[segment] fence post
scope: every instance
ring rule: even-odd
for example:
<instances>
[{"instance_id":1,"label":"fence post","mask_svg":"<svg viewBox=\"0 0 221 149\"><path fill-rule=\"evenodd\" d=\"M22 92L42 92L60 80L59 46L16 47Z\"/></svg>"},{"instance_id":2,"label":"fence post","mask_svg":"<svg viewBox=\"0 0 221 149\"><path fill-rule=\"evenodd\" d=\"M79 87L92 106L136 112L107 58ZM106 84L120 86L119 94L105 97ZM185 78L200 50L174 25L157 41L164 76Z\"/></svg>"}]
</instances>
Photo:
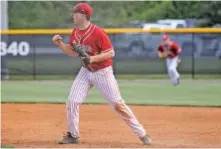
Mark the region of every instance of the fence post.
<instances>
[{"instance_id":1,"label":"fence post","mask_svg":"<svg viewBox=\"0 0 221 149\"><path fill-rule=\"evenodd\" d=\"M192 79L195 79L195 54L194 41L195 34L193 32L192 35Z\"/></svg>"},{"instance_id":2,"label":"fence post","mask_svg":"<svg viewBox=\"0 0 221 149\"><path fill-rule=\"evenodd\" d=\"M116 56L117 56L116 54L113 58L113 71L115 78L116 76ZM113 34L113 41L111 42L116 43L116 35L118 34ZM115 48L114 50L116 51Z\"/></svg>"},{"instance_id":3,"label":"fence post","mask_svg":"<svg viewBox=\"0 0 221 149\"><path fill-rule=\"evenodd\" d=\"M33 42L33 80L36 80L36 51L35 42ZM35 37L33 36L32 36L33 38Z\"/></svg>"},{"instance_id":4,"label":"fence post","mask_svg":"<svg viewBox=\"0 0 221 149\"><path fill-rule=\"evenodd\" d=\"M114 75L116 78L116 59L115 61L116 58L114 56L113 61L113 69Z\"/></svg>"}]
</instances>

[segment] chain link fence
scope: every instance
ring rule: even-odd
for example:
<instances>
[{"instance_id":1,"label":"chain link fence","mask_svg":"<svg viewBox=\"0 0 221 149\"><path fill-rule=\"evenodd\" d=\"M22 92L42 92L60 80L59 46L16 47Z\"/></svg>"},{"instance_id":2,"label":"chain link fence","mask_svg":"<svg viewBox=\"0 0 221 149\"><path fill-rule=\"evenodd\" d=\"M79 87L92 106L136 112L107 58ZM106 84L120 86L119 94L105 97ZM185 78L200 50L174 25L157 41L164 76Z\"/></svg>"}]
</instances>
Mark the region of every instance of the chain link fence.
<instances>
[{"instance_id":1,"label":"chain link fence","mask_svg":"<svg viewBox=\"0 0 221 149\"><path fill-rule=\"evenodd\" d=\"M76 75L80 68L80 60L76 57L70 57L66 55L52 43L53 34L43 35L30 34L26 35L3 35L1 37L1 72L2 76L10 76L17 75L21 76L30 75L34 77L41 75ZM123 33L117 34L111 33L109 36L115 49L114 68L116 75L121 74L166 74L166 68L165 61L158 58L157 53L157 47L161 41L162 33ZM176 33L174 34L169 34L172 40L178 43L182 49L181 58L181 62L178 68L180 73L193 75L193 77L198 74L221 74L221 33L205 33L201 34L195 33ZM68 43L69 39L69 35L63 34L64 42Z\"/></svg>"}]
</instances>

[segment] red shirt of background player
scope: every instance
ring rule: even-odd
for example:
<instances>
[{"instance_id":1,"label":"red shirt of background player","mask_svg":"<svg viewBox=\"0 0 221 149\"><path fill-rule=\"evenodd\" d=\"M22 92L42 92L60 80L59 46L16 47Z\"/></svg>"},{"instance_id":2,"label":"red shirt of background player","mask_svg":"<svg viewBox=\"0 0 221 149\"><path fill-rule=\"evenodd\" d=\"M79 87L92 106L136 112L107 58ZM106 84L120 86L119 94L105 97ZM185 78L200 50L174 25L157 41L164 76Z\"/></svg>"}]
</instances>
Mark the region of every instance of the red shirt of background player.
<instances>
[{"instance_id":1,"label":"red shirt of background player","mask_svg":"<svg viewBox=\"0 0 221 149\"><path fill-rule=\"evenodd\" d=\"M81 44L83 46L84 46L90 56L97 55L100 53L105 52L106 52L112 48L112 45L110 40L106 33L105 34L104 30L91 23L85 30L81 30L77 27L74 28L70 37L69 44L72 45L74 41ZM102 62L97 63L93 63L90 65L94 72L95 71L112 65L112 59L109 59ZM91 69L89 68L88 68L89 70Z\"/></svg>"},{"instance_id":2,"label":"red shirt of background player","mask_svg":"<svg viewBox=\"0 0 221 149\"><path fill-rule=\"evenodd\" d=\"M177 43L170 40L170 39L168 35L164 35L163 37L163 43L162 43L159 45L157 50L160 52L169 52L169 53L167 57L169 58L173 58L179 55L179 54L181 50ZM167 41L166 44L164 41Z\"/></svg>"}]
</instances>

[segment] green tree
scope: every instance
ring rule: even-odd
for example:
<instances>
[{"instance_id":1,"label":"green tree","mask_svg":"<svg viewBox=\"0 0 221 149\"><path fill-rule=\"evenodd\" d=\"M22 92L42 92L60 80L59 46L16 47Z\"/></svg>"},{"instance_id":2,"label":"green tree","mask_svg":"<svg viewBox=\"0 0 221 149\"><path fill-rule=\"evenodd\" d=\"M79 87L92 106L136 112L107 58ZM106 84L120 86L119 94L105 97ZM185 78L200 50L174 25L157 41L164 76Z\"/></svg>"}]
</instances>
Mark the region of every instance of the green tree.
<instances>
[{"instance_id":1,"label":"green tree","mask_svg":"<svg viewBox=\"0 0 221 149\"><path fill-rule=\"evenodd\" d=\"M9 9L9 27L12 28L53 28L66 27L70 25L70 24L64 24L66 23L71 23L71 10L73 5L67 2L61 2L55 1L57 2L45 1L9 1L8 5Z\"/></svg>"},{"instance_id":2,"label":"green tree","mask_svg":"<svg viewBox=\"0 0 221 149\"><path fill-rule=\"evenodd\" d=\"M221 2L217 1L212 1L210 2L205 2L200 4L200 8L201 8L199 11L198 18L202 20L199 22L199 26L203 27L212 26L215 24L221 24Z\"/></svg>"},{"instance_id":3,"label":"green tree","mask_svg":"<svg viewBox=\"0 0 221 149\"><path fill-rule=\"evenodd\" d=\"M201 25L206 26L210 26L217 23L221 23L221 2L217 2L213 1L212 2L196 1L87 1L93 8L93 14L92 21L102 27L123 27L130 26L129 22L133 20L138 20L146 22L150 22L155 21L161 19L177 19L194 18L198 17L204 21ZM8 1L9 21L9 28L72 28L73 26L71 13L73 6L77 4L80 1Z\"/></svg>"}]
</instances>

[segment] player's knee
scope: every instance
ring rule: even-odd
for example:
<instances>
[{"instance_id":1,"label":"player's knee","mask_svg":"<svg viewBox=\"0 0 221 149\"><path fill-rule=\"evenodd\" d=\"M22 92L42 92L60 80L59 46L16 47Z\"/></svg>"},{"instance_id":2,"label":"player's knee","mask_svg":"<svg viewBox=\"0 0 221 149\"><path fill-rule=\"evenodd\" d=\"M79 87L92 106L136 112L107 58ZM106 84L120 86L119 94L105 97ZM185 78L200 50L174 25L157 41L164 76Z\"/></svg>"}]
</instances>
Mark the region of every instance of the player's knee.
<instances>
[{"instance_id":1,"label":"player's knee","mask_svg":"<svg viewBox=\"0 0 221 149\"><path fill-rule=\"evenodd\" d=\"M67 99L66 104L70 104L69 105L77 103L75 104L79 104L80 103L76 101L78 100L74 100L77 98L68 98L68 101Z\"/></svg>"},{"instance_id":2,"label":"player's knee","mask_svg":"<svg viewBox=\"0 0 221 149\"><path fill-rule=\"evenodd\" d=\"M173 70L173 68L172 67L168 67L168 72L172 72Z\"/></svg>"},{"instance_id":3,"label":"player's knee","mask_svg":"<svg viewBox=\"0 0 221 149\"><path fill-rule=\"evenodd\" d=\"M80 99L78 95L77 97L74 93L74 95L69 95L68 98L67 103L71 104L72 103L76 103L74 102L79 103L81 103L79 102L83 100L81 97Z\"/></svg>"},{"instance_id":4,"label":"player's knee","mask_svg":"<svg viewBox=\"0 0 221 149\"><path fill-rule=\"evenodd\" d=\"M75 110L78 106L80 103L76 102L72 100L67 100L66 103L66 107L67 109L71 109Z\"/></svg>"},{"instance_id":5,"label":"player's knee","mask_svg":"<svg viewBox=\"0 0 221 149\"><path fill-rule=\"evenodd\" d=\"M67 100L66 103L66 108L68 112L69 112L71 108L71 104L69 100Z\"/></svg>"},{"instance_id":6,"label":"player's knee","mask_svg":"<svg viewBox=\"0 0 221 149\"><path fill-rule=\"evenodd\" d=\"M127 109L126 105L123 100L121 100L119 101L114 103L114 107L115 111L123 117L127 119L130 119L131 117Z\"/></svg>"},{"instance_id":7,"label":"player's knee","mask_svg":"<svg viewBox=\"0 0 221 149\"><path fill-rule=\"evenodd\" d=\"M70 102L71 102L72 98L73 99L69 94L67 102L65 103Z\"/></svg>"},{"instance_id":8,"label":"player's knee","mask_svg":"<svg viewBox=\"0 0 221 149\"><path fill-rule=\"evenodd\" d=\"M168 70L169 75L170 74L174 74L175 73L175 69L173 67L169 67Z\"/></svg>"},{"instance_id":9,"label":"player's knee","mask_svg":"<svg viewBox=\"0 0 221 149\"><path fill-rule=\"evenodd\" d=\"M68 100L66 102L66 106L69 107L72 103L72 102L68 97Z\"/></svg>"}]
</instances>

